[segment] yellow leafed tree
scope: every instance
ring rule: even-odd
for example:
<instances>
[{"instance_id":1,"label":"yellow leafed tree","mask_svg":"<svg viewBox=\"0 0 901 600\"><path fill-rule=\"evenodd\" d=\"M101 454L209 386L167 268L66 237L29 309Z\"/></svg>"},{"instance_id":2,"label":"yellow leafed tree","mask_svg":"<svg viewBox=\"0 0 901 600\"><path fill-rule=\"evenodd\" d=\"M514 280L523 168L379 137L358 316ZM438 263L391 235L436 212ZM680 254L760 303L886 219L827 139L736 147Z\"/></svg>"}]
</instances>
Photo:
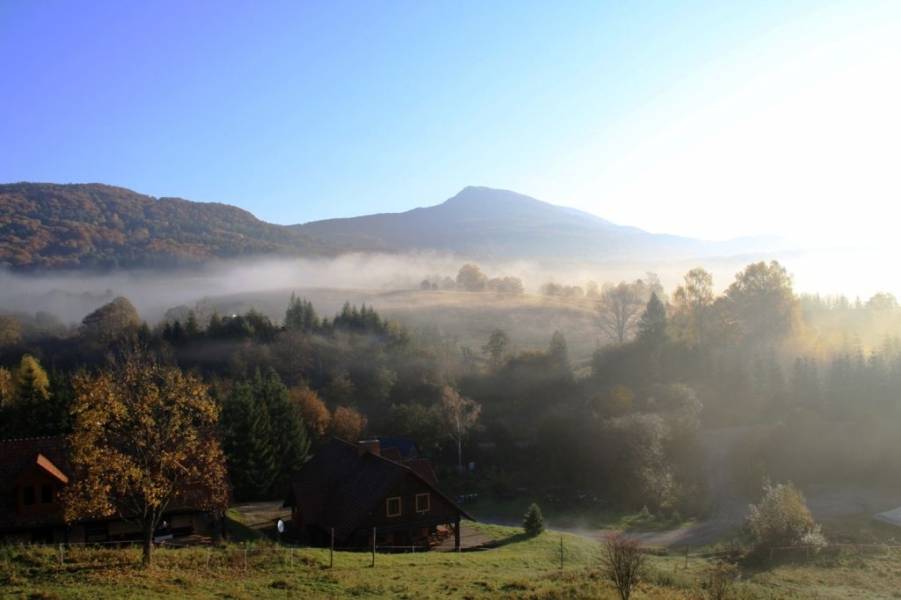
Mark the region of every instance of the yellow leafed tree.
<instances>
[{"instance_id":1,"label":"yellow leafed tree","mask_svg":"<svg viewBox=\"0 0 901 600\"><path fill-rule=\"evenodd\" d=\"M153 534L166 510L179 506L224 511L228 501L225 461L216 433L219 409L208 393L207 387L195 376L171 367L162 366L148 357L132 355L112 371L78 375L74 380L75 396L72 409L74 425L70 440L71 462L76 476L65 497L67 521L116 516L140 523L143 537L143 562L149 565L152 560Z\"/></svg>"}]
</instances>

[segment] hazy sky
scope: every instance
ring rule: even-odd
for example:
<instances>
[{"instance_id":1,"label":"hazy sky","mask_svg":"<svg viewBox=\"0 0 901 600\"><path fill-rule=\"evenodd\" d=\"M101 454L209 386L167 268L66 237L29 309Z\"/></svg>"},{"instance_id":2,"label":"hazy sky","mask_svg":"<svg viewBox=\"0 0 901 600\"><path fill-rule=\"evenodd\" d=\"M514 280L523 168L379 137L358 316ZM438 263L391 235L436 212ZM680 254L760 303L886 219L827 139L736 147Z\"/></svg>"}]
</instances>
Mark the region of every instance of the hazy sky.
<instances>
[{"instance_id":1,"label":"hazy sky","mask_svg":"<svg viewBox=\"0 0 901 600\"><path fill-rule=\"evenodd\" d=\"M82 2L0 0L0 181L107 182L147 193L238 204L268 221L287 223L436 204L469 184L508 188L648 229L716 239L761 232L781 233L815 243L880 245L893 239L901 181L901 2L481 2Z\"/></svg>"}]
</instances>

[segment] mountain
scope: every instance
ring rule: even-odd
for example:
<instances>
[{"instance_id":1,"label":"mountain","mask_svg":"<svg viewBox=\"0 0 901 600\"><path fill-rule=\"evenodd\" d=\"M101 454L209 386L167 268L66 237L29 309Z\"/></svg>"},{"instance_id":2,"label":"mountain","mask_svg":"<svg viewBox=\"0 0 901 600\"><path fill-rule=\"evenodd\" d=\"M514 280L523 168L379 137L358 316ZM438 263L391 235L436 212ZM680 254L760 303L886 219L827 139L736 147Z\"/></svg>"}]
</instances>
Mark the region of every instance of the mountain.
<instances>
[{"instance_id":1,"label":"mountain","mask_svg":"<svg viewBox=\"0 0 901 600\"><path fill-rule=\"evenodd\" d=\"M211 259L270 254L282 255L317 254L327 250L324 245L293 229L260 221L247 211L226 204L193 202L177 198L154 198L122 188L99 184L71 184L17 183L0 185L0 264L18 270L171 266L197 263Z\"/></svg>"},{"instance_id":2,"label":"mountain","mask_svg":"<svg viewBox=\"0 0 901 600\"><path fill-rule=\"evenodd\" d=\"M584 212L543 202L514 192L483 187L469 187L439 205L407 211L319 221L290 226L270 224L237 207L215 203L199 203L177 198L155 198L122 188L99 184L74 184L18 183L0 185L0 266L22 271L49 269L159 267L195 264L214 259L265 255L298 256L334 255L346 251L399 252L417 250L448 252L475 259L579 260L588 262L728 256L759 250L770 242L754 238L717 243L651 233L632 227L618 225Z\"/></svg>"},{"instance_id":3,"label":"mountain","mask_svg":"<svg viewBox=\"0 0 901 600\"><path fill-rule=\"evenodd\" d=\"M347 248L389 251L422 250L441 250L475 258L536 259L579 259L591 261L656 258L677 259L758 251L770 242L757 237L729 242L710 242L670 235L650 233L634 227L618 225L583 211L554 205L515 192L484 187L468 187L440 205L401 212L320 221L294 226L294 230L320 240L328 240Z\"/></svg>"}]
</instances>

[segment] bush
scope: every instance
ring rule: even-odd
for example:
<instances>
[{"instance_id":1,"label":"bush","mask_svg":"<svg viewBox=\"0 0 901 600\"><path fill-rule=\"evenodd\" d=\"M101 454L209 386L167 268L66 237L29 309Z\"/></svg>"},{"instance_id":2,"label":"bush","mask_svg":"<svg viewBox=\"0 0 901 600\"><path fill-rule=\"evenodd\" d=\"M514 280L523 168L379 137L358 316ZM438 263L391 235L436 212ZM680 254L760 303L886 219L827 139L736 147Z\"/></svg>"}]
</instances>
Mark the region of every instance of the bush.
<instances>
[{"instance_id":1,"label":"bush","mask_svg":"<svg viewBox=\"0 0 901 600\"><path fill-rule=\"evenodd\" d=\"M629 600L632 590L638 583L645 569L645 557L637 541L631 540L620 534L615 534L607 537L602 556L602 571L604 576L613 583L622 600Z\"/></svg>"},{"instance_id":2,"label":"bush","mask_svg":"<svg viewBox=\"0 0 901 600\"><path fill-rule=\"evenodd\" d=\"M714 566L705 572L703 578L703 586L706 597L712 600L726 600L731 597L735 582L738 575L738 570L735 565L728 563L721 563Z\"/></svg>"},{"instance_id":3,"label":"bush","mask_svg":"<svg viewBox=\"0 0 901 600\"><path fill-rule=\"evenodd\" d=\"M810 512L802 493L791 483L773 485L767 481L763 488L763 497L757 505L751 505L749 514L746 520L746 527L752 538L756 549L769 549L780 546L808 545L820 548L826 545L826 541Z\"/></svg>"},{"instance_id":4,"label":"bush","mask_svg":"<svg viewBox=\"0 0 901 600\"><path fill-rule=\"evenodd\" d=\"M543 516L539 507L536 503L532 503L527 510L523 519L523 526L525 533L531 536L536 536L544 531L544 523Z\"/></svg>"}]
</instances>

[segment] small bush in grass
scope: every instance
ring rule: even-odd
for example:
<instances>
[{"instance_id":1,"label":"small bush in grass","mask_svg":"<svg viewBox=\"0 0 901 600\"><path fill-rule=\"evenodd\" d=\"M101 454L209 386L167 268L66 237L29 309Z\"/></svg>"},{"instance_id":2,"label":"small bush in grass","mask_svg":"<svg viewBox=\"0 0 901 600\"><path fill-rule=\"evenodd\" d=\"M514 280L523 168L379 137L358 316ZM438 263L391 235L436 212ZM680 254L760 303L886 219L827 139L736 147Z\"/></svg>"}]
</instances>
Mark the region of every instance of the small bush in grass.
<instances>
[{"instance_id":1,"label":"small bush in grass","mask_svg":"<svg viewBox=\"0 0 901 600\"><path fill-rule=\"evenodd\" d=\"M720 563L710 568L704 573L702 585L705 592L705 597L711 600L727 600L732 597L735 581L738 575L738 570L736 566L730 563Z\"/></svg>"},{"instance_id":2,"label":"small bush in grass","mask_svg":"<svg viewBox=\"0 0 901 600\"><path fill-rule=\"evenodd\" d=\"M764 550L782 546L806 545L818 550L826 545L826 540L815 522L802 493L792 483L774 484L766 482L763 489L763 496L759 504L751 505L746 521L746 527L753 540L756 550Z\"/></svg>"},{"instance_id":3,"label":"small bush in grass","mask_svg":"<svg viewBox=\"0 0 901 600\"><path fill-rule=\"evenodd\" d=\"M633 588L637 585L645 570L646 556L642 551L637 541L631 540L620 534L613 534L606 538L602 556L602 573L608 580L612 582L622 600L629 600Z\"/></svg>"},{"instance_id":4,"label":"small bush in grass","mask_svg":"<svg viewBox=\"0 0 901 600\"><path fill-rule=\"evenodd\" d=\"M536 536L544 531L544 522L542 513L539 507L536 503L532 503L527 510L523 519L523 526L525 533L531 536Z\"/></svg>"}]
</instances>

